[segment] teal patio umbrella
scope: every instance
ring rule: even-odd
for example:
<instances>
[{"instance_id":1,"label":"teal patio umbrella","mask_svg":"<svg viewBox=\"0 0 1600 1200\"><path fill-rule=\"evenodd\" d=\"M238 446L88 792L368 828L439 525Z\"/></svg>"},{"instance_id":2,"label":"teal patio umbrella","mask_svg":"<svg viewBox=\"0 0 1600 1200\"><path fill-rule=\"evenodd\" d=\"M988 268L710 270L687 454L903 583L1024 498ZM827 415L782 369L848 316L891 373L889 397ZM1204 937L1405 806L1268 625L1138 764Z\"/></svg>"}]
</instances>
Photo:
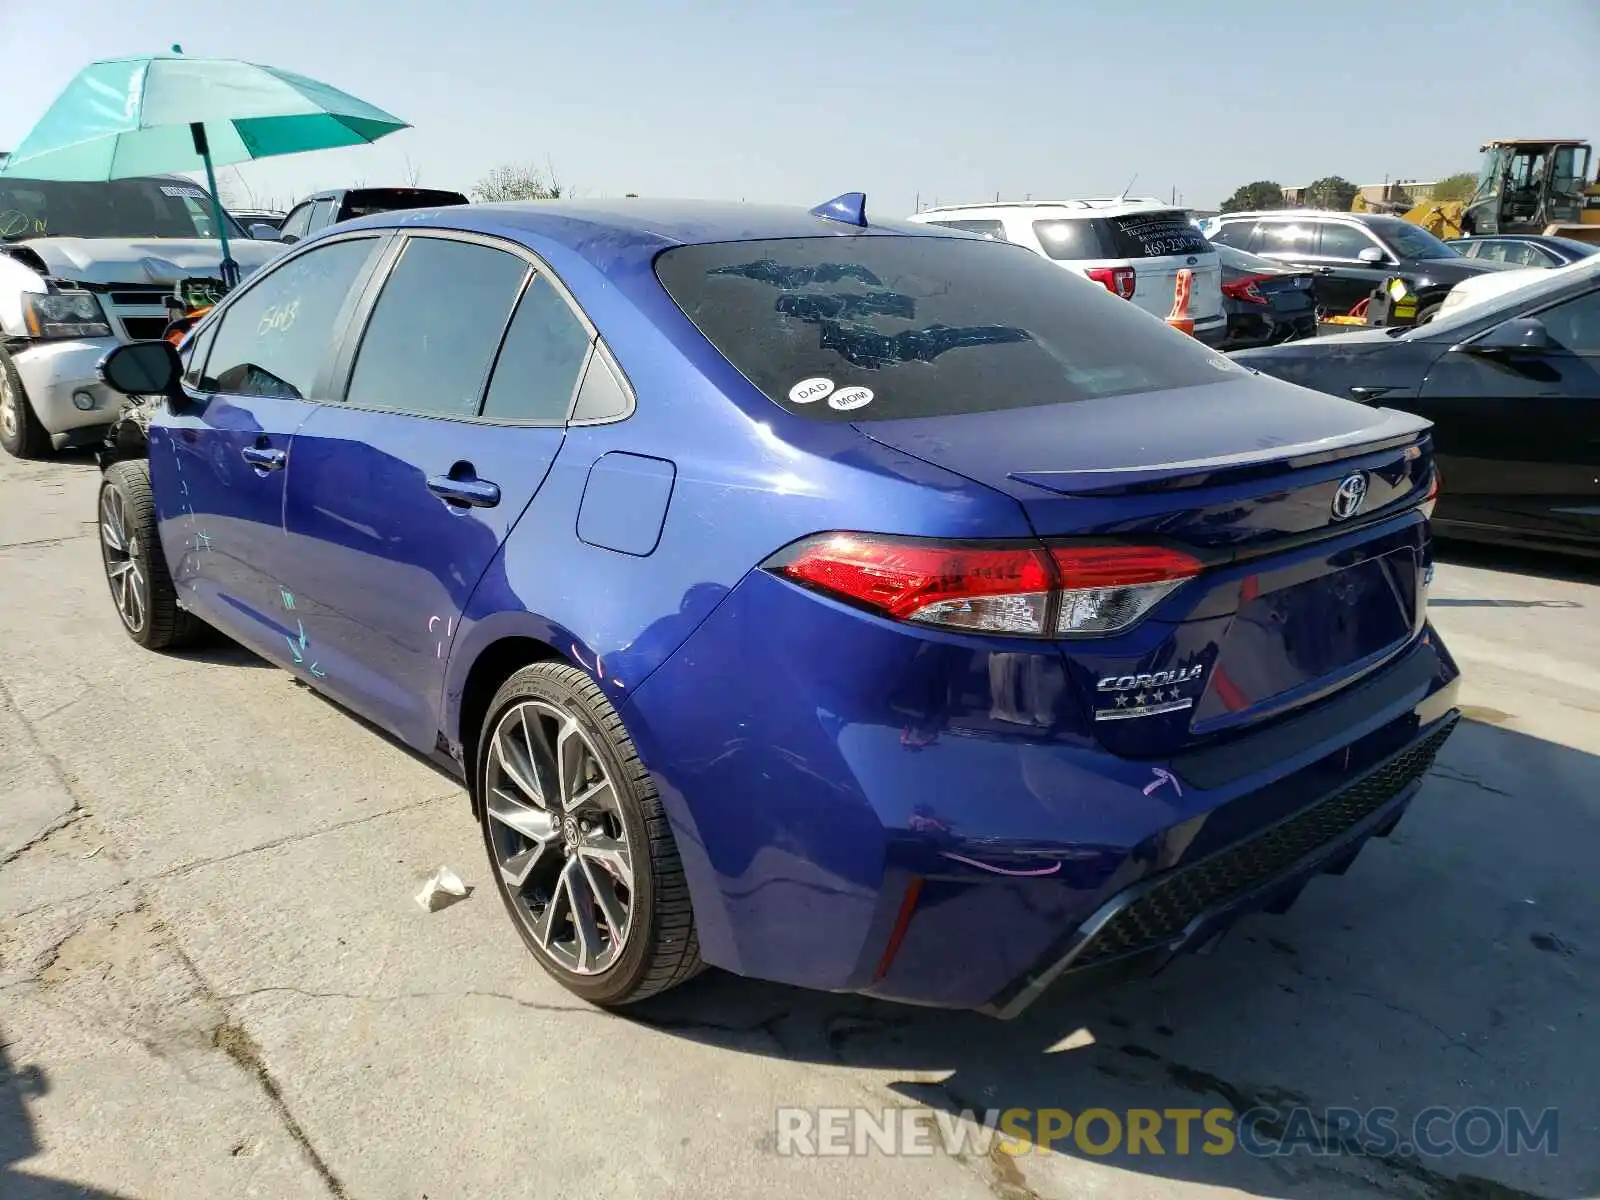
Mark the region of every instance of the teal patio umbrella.
<instances>
[{"instance_id":1,"label":"teal patio umbrella","mask_svg":"<svg viewBox=\"0 0 1600 1200\"><path fill-rule=\"evenodd\" d=\"M237 280L215 181L215 168L261 158L368 143L409 125L395 116L321 82L281 69L234 60L185 57L176 45L171 54L95 62L78 73L27 136L0 165L0 176L70 181L99 181L144 175L204 171L213 200L214 217L221 239L224 282L231 287Z\"/></svg>"}]
</instances>

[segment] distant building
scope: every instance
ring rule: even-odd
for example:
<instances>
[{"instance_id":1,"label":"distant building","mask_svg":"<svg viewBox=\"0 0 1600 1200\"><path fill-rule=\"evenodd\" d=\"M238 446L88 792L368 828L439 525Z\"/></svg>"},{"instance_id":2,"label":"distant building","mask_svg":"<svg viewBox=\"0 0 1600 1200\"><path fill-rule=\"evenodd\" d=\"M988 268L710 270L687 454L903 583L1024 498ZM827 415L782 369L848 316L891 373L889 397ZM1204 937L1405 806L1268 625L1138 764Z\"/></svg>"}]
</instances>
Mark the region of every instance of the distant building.
<instances>
[{"instance_id":1,"label":"distant building","mask_svg":"<svg viewBox=\"0 0 1600 1200\"><path fill-rule=\"evenodd\" d=\"M1369 205L1384 204L1401 204L1407 207L1431 199L1438 181L1429 181L1398 179L1382 183L1358 185L1358 192ZM1298 207L1308 205L1305 197L1309 184L1283 188L1286 207Z\"/></svg>"}]
</instances>

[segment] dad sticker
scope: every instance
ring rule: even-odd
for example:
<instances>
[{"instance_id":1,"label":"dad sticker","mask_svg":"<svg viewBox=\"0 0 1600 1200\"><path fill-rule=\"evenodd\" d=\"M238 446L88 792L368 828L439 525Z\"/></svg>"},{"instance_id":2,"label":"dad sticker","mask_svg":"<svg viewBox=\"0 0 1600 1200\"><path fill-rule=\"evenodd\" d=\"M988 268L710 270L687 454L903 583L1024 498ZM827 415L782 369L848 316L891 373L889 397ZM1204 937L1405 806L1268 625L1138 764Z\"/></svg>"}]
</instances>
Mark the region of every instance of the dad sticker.
<instances>
[{"instance_id":1,"label":"dad sticker","mask_svg":"<svg viewBox=\"0 0 1600 1200\"><path fill-rule=\"evenodd\" d=\"M848 411L863 407L873 400L874 394L870 389L858 386L843 389L832 394L829 399L829 406L839 411Z\"/></svg>"},{"instance_id":2,"label":"dad sticker","mask_svg":"<svg viewBox=\"0 0 1600 1200\"><path fill-rule=\"evenodd\" d=\"M788 393L789 400L796 404L807 404L823 399L833 392L835 386L832 380L824 377L813 377L801 381L793 386Z\"/></svg>"}]
</instances>

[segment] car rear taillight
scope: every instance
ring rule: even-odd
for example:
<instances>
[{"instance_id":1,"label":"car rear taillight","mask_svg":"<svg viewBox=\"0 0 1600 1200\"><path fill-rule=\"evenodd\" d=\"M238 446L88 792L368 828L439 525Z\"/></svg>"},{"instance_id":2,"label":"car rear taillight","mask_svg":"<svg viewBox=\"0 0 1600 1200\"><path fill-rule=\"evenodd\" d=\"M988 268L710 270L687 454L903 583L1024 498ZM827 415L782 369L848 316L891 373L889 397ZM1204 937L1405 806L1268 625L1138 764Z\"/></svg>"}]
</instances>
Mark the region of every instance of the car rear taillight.
<instances>
[{"instance_id":1,"label":"car rear taillight","mask_svg":"<svg viewBox=\"0 0 1600 1200\"><path fill-rule=\"evenodd\" d=\"M1060 580L1059 607L1055 626L1058 636L1076 636L1117 632L1130 626L1143 617L1155 604L1202 570L1202 563L1182 551L1150 546L1109 546L1087 547L1056 546L1050 552Z\"/></svg>"},{"instance_id":2,"label":"car rear taillight","mask_svg":"<svg viewBox=\"0 0 1600 1200\"><path fill-rule=\"evenodd\" d=\"M1239 301L1258 304L1267 304L1266 298L1258 289L1257 284L1273 279L1271 275L1253 275L1222 284L1221 290L1225 296Z\"/></svg>"},{"instance_id":3,"label":"car rear taillight","mask_svg":"<svg viewBox=\"0 0 1600 1200\"><path fill-rule=\"evenodd\" d=\"M855 533L830 533L805 538L773 556L762 566L803 586L895 619L972 632L1033 636L1103 635L1128 628L1182 583L1202 571L1202 563L1181 551L1145 546L1032 546L947 543Z\"/></svg>"},{"instance_id":4,"label":"car rear taillight","mask_svg":"<svg viewBox=\"0 0 1600 1200\"><path fill-rule=\"evenodd\" d=\"M1427 493L1420 506L1425 517L1432 518L1441 487L1441 478L1439 469L1436 462L1433 466Z\"/></svg>"},{"instance_id":5,"label":"car rear taillight","mask_svg":"<svg viewBox=\"0 0 1600 1200\"><path fill-rule=\"evenodd\" d=\"M1086 276L1093 281L1101 283L1109 291L1123 299L1131 300L1135 294L1137 282L1136 270L1131 267L1118 267L1116 268L1091 268L1086 271Z\"/></svg>"}]
</instances>

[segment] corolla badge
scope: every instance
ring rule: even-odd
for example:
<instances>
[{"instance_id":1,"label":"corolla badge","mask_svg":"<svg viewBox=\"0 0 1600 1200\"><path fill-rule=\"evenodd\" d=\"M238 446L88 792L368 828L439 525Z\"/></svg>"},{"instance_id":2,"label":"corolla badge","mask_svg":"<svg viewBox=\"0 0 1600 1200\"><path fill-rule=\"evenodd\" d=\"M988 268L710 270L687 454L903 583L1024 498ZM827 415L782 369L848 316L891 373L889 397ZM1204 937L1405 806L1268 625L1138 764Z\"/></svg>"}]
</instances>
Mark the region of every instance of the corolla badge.
<instances>
[{"instance_id":1,"label":"corolla badge","mask_svg":"<svg viewBox=\"0 0 1600 1200\"><path fill-rule=\"evenodd\" d=\"M1368 482L1365 473L1358 472L1347 477L1340 482L1331 504L1331 514L1334 521L1344 521L1356 515L1362 507L1368 491Z\"/></svg>"},{"instance_id":2,"label":"corolla badge","mask_svg":"<svg viewBox=\"0 0 1600 1200\"><path fill-rule=\"evenodd\" d=\"M1095 721L1118 720L1160 715L1193 708L1195 688L1191 686L1200 680L1204 672L1202 664L1189 667L1155 672L1106 677L1099 680L1096 687L1097 699L1094 715Z\"/></svg>"}]
</instances>

